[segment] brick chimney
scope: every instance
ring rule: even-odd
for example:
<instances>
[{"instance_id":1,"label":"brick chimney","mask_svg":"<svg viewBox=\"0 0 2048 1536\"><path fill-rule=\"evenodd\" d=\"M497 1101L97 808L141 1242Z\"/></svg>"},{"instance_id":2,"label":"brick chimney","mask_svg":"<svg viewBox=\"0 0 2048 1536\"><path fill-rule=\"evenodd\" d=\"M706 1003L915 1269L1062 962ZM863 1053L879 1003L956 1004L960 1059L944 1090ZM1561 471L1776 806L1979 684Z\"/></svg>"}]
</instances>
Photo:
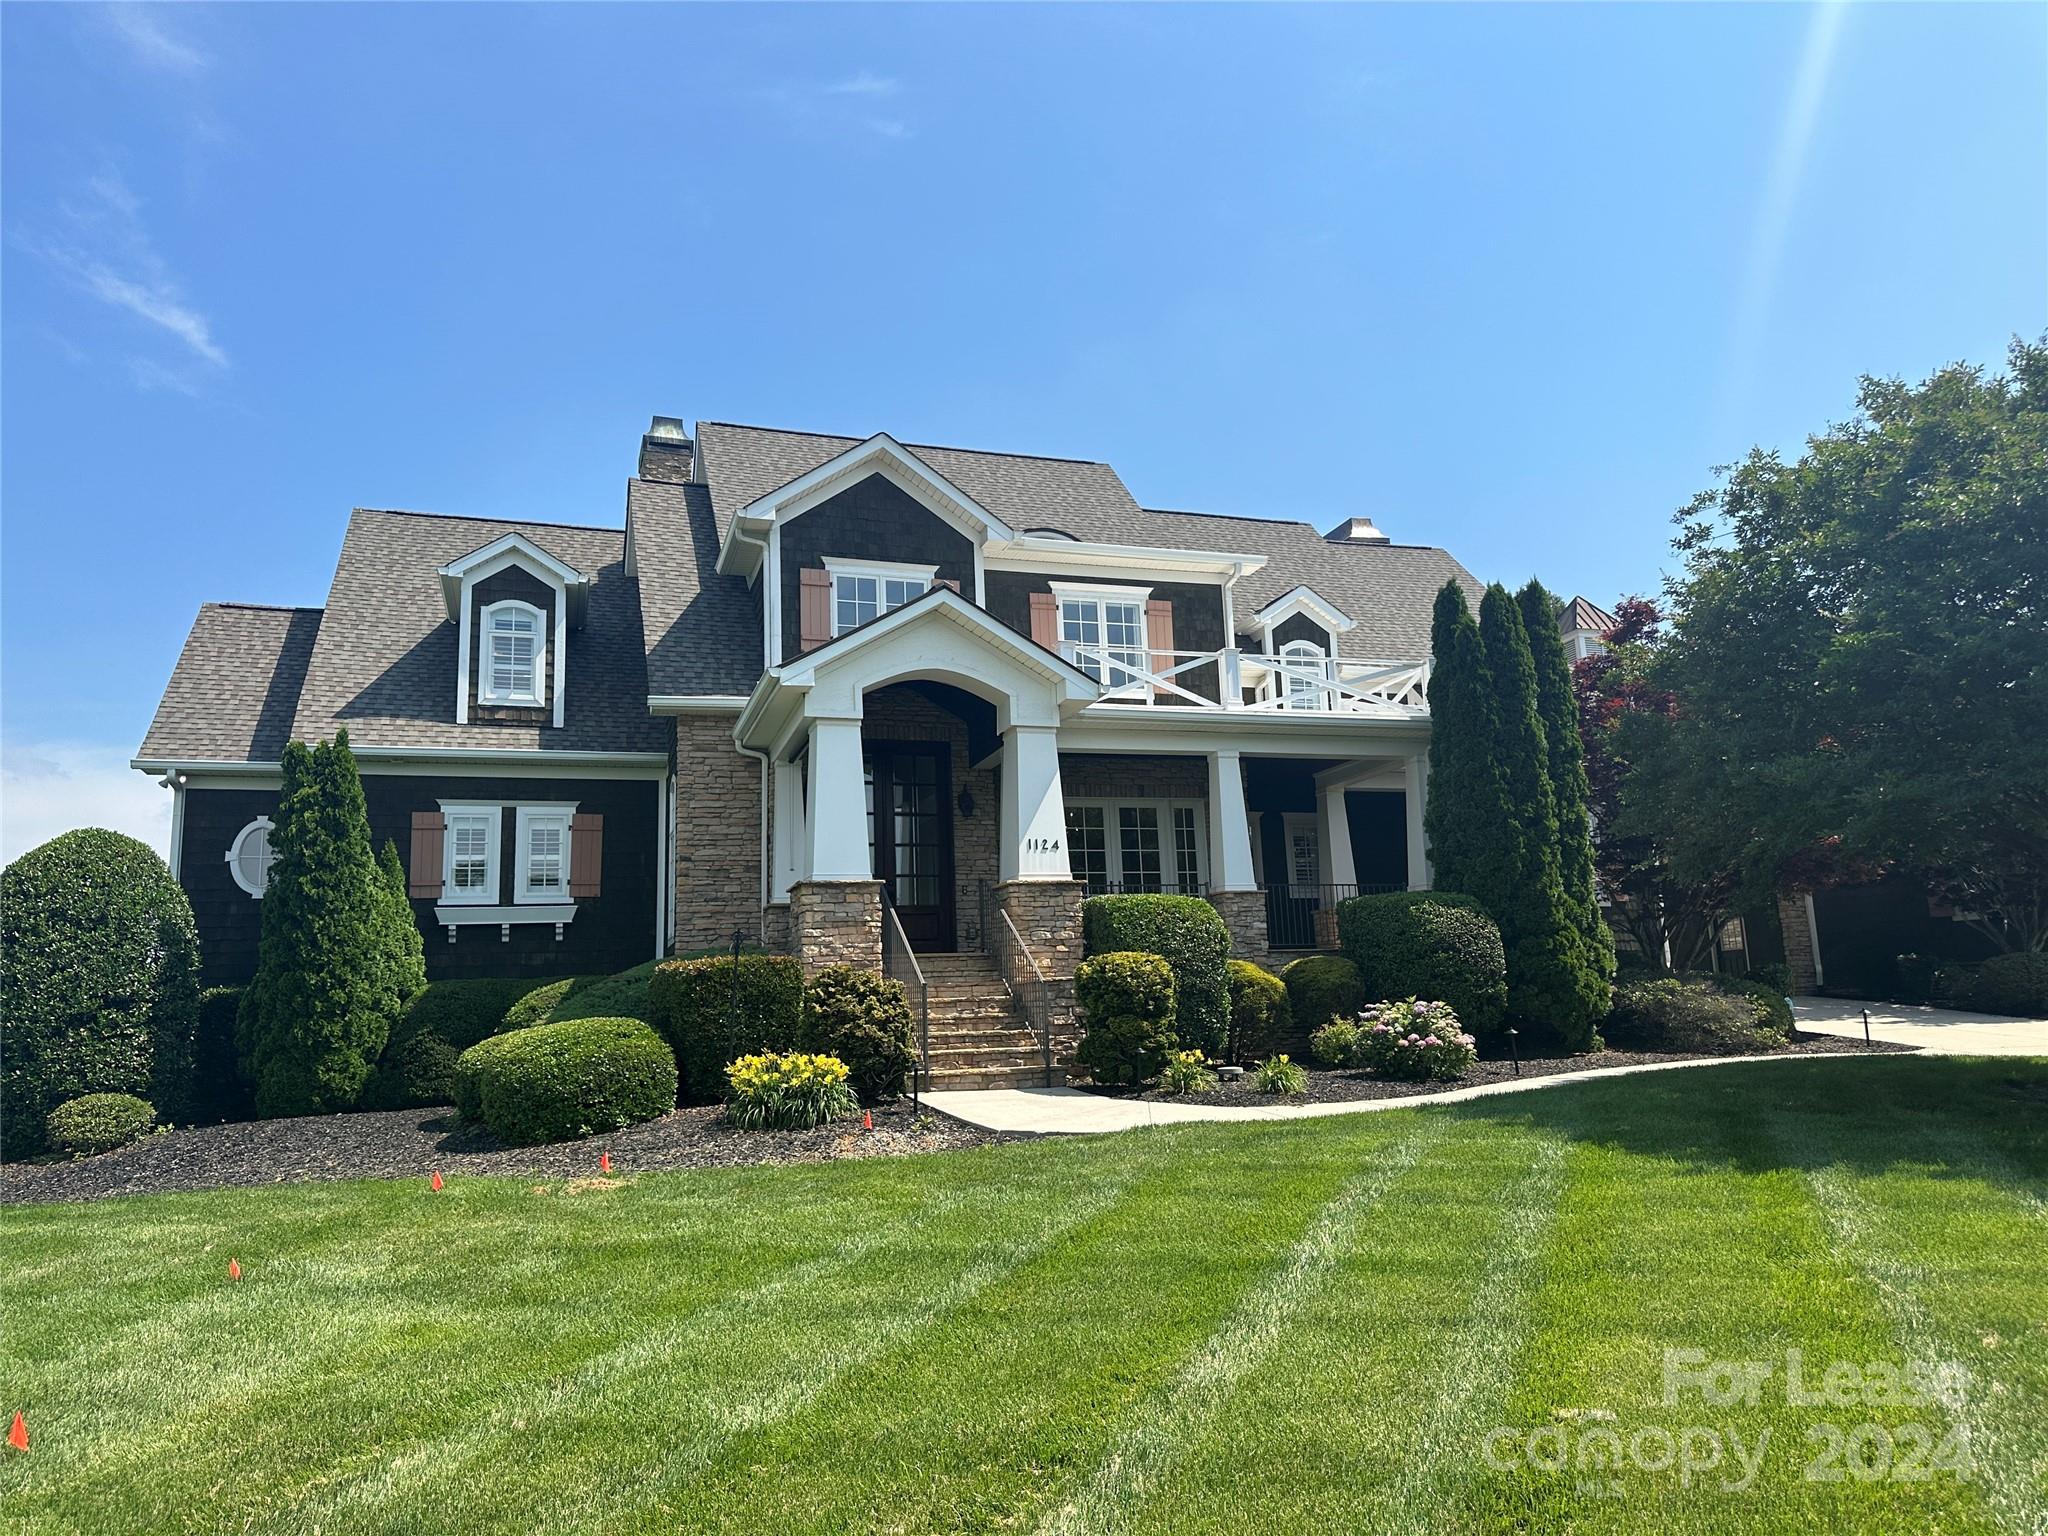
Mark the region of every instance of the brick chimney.
<instances>
[{"instance_id":1,"label":"brick chimney","mask_svg":"<svg viewBox=\"0 0 2048 1536\"><path fill-rule=\"evenodd\" d=\"M643 480L677 483L689 481L691 474L693 445L680 419L654 415L649 429L643 436L638 461L638 478Z\"/></svg>"}]
</instances>

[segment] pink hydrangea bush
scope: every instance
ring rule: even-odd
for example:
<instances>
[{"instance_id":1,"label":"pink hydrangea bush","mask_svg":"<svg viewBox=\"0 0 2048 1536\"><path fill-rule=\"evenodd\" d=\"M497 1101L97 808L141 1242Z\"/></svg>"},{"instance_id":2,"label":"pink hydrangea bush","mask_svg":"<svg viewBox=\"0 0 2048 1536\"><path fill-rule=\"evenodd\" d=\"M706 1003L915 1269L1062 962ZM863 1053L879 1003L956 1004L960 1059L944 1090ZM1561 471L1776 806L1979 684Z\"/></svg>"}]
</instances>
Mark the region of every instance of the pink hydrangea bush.
<instances>
[{"instance_id":1,"label":"pink hydrangea bush","mask_svg":"<svg viewBox=\"0 0 2048 1536\"><path fill-rule=\"evenodd\" d=\"M1464 1031L1452 1007L1445 1002L1410 999L1371 1004L1359 1016L1358 1063L1388 1078L1449 1081L1461 1078L1476 1060L1475 1037Z\"/></svg>"}]
</instances>

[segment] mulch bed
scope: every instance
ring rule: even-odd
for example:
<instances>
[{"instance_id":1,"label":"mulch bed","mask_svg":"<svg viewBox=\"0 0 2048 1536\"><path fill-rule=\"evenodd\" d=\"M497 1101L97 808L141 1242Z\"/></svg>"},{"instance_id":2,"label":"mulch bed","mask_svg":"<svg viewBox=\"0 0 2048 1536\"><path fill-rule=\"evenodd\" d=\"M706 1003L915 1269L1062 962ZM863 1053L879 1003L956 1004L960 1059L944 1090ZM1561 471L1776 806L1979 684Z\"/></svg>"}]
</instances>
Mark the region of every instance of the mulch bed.
<instances>
[{"instance_id":1,"label":"mulch bed","mask_svg":"<svg viewBox=\"0 0 2048 1536\"><path fill-rule=\"evenodd\" d=\"M90 1200L113 1196L327 1180L497 1174L533 1178L596 1175L601 1151L610 1151L614 1173L816 1162L950 1150L1024 1138L975 1128L926 1108L917 1117L905 1101L873 1110L874 1129L866 1130L856 1118L805 1132L751 1132L729 1126L719 1106L679 1109L656 1120L586 1140L520 1148L508 1148L445 1108L278 1119L175 1129L100 1156L72 1161L0 1164L0 1204Z\"/></svg>"},{"instance_id":2,"label":"mulch bed","mask_svg":"<svg viewBox=\"0 0 2048 1536\"><path fill-rule=\"evenodd\" d=\"M1309 1081L1307 1094L1285 1098L1255 1089L1249 1070L1243 1078L1221 1083L1215 1091L1191 1097L1167 1094L1151 1087L1142 1091L1080 1083L1075 1085L1107 1097L1229 1106L1286 1103L1330 1103L1401 1098L1505 1081L1560 1076L1632 1065L1722 1059L1731 1053L1691 1052L1634 1052L1611 1049L1580 1055L1522 1057L1519 1075L1510 1059L1481 1059L1462 1078L1451 1082L1433 1081L1417 1082L1381 1079L1359 1070L1326 1070L1303 1060ZM1791 1056L1913 1052L1918 1048L1879 1041L1871 1045L1837 1036L1802 1034L1788 1045L1769 1053L1772 1057Z\"/></svg>"}]
</instances>

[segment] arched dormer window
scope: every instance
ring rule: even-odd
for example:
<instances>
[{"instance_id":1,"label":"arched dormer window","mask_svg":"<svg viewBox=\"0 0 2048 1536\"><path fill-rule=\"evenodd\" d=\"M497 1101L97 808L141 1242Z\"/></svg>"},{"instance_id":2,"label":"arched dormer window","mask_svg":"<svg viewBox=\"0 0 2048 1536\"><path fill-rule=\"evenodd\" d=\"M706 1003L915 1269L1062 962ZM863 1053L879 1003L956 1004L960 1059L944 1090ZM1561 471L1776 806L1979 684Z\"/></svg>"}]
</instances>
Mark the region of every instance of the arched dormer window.
<instances>
[{"instance_id":1,"label":"arched dormer window","mask_svg":"<svg viewBox=\"0 0 2048 1536\"><path fill-rule=\"evenodd\" d=\"M1295 640L1283 646L1280 655L1281 669L1285 682L1285 707L1290 710L1328 710L1332 704L1332 693L1323 685L1332 679L1328 654L1309 640Z\"/></svg>"},{"instance_id":2,"label":"arched dormer window","mask_svg":"<svg viewBox=\"0 0 2048 1536\"><path fill-rule=\"evenodd\" d=\"M479 682L479 699L487 704L538 706L542 705L541 681L545 651L545 617L539 609L523 601L507 600L487 605L480 614L484 641Z\"/></svg>"}]
</instances>

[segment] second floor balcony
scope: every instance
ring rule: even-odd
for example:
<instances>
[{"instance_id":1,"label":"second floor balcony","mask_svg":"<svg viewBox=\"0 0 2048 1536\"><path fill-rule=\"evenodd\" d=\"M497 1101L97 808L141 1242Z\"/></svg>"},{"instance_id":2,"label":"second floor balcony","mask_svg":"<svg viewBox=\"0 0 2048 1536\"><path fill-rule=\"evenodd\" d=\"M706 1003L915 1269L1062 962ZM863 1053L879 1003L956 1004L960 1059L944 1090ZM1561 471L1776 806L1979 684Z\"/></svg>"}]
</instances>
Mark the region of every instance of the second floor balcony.
<instances>
[{"instance_id":1,"label":"second floor balcony","mask_svg":"<svg viewBox=\"0 0 2048 1536\"><path fill-rule=\"evenodd\" d=\"M1357 660L1305 652L1275 656L1233 647L1196 651L1165 651L1064 641L1058 646L1062 657L1104 686L1102 705L1128 705L1243 714L1316 714L1393 719L1427 718L1430 663Z\"/></svg>"}]
</instances>

